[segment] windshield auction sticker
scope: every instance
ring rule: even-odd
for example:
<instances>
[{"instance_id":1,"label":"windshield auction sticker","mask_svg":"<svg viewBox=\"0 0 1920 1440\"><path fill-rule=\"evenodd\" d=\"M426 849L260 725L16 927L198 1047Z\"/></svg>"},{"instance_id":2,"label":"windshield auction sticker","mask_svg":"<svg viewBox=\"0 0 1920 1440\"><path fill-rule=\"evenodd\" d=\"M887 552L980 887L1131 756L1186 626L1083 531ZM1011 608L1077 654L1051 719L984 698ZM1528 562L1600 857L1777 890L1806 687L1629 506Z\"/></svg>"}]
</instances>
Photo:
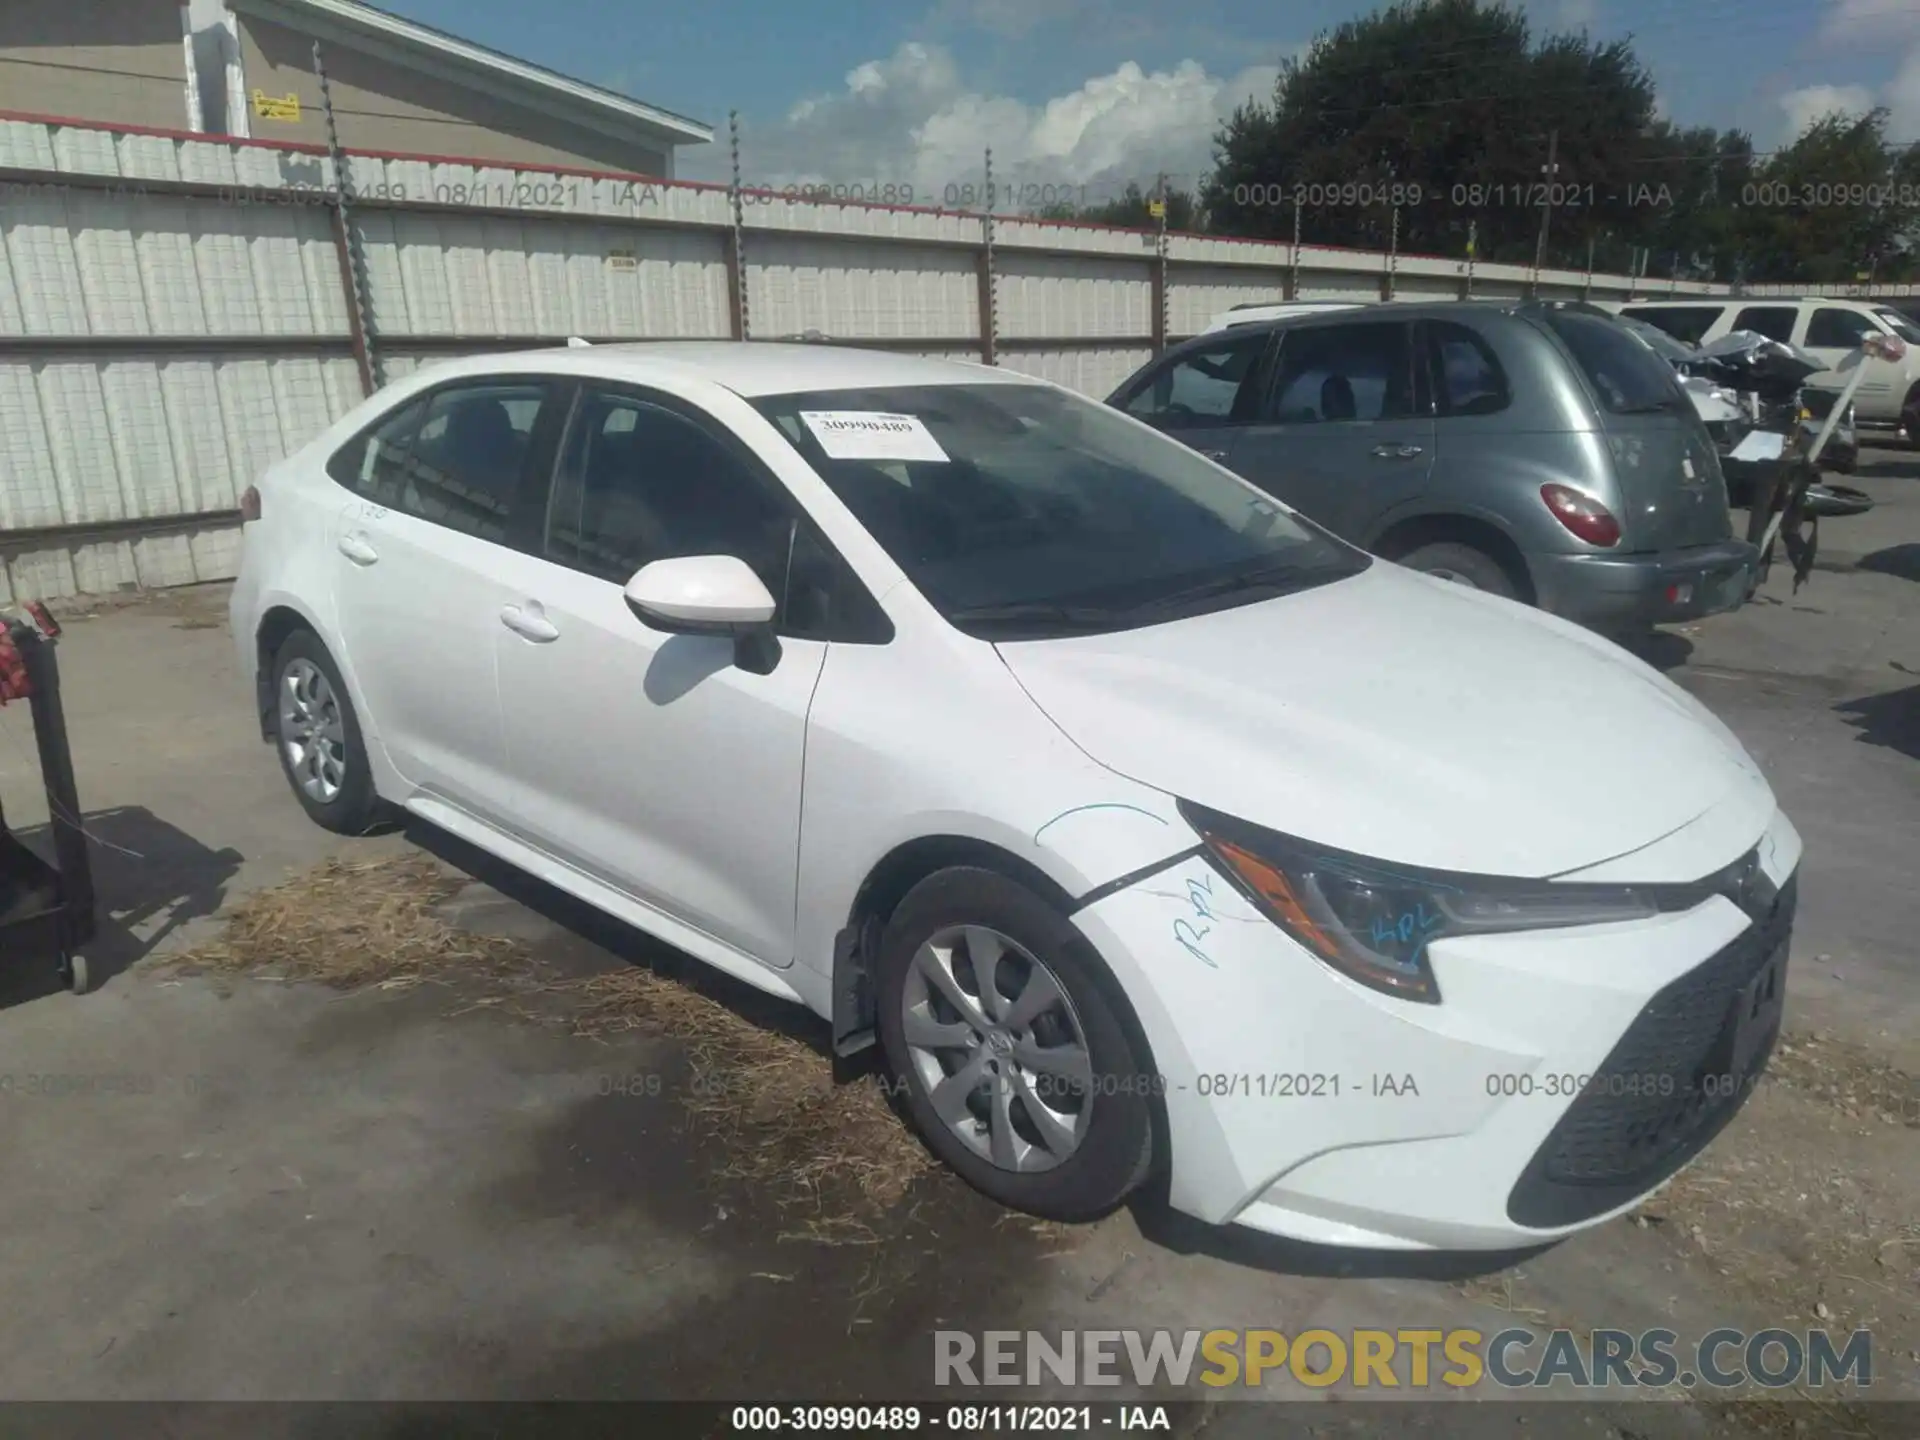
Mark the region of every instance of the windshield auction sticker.
<instances>
[{"instance_id":1,"label":"windshield auction sticker","mask_svg":"<svg viewBox=\"0 0 1920 1440\"><path fill-rule=\"evenodd\" d=\"M912 415L851 411L801 411L800 417L830 458L849 460L946 462L950 459L922 422Z\"/></svg>"}]
</instances>

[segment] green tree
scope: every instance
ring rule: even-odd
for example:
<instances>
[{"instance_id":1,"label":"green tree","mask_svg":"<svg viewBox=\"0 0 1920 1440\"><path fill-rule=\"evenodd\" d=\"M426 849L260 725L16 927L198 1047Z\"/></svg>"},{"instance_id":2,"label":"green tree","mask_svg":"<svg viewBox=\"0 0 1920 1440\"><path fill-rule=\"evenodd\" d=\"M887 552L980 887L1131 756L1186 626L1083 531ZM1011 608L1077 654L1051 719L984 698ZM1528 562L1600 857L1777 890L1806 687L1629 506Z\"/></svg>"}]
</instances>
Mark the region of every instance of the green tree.
<instances>
[{"instance_id":1,"label":"green tree","mask_svg":"<svg viewBox=\"0 0 1920 1440\"><path fill-rule=\"evenodd\" d=\"M1402 0L1318 36L1304 58L1284 64L1271 101L1242 106L1216 136L1217 169L1201 195L1216 232L1278 238L1292 235L1295 199L1300 200L1302 237L1311 242L1384 248L1391 238L1397 197L1400 249L1463 255L1471 226L1479 259L1526 263L1534 257L1544 200L1551 202L1549 263L1584 264L1590 240L1596 262L1623 266L1632 247L1665 244L1696 264L1723 242L1710 220L1722 170L1751 146L1709 130L1681 130L1656 118L1654 84L1628 41L1596 42L1583 33L1535 38L1522 11L1500 0ZM1551 148L1558 169L1545 172Z\"/></svg>"},{"instance_id":2,"label":"green tree","mask_svg":"<svg viewBox=\"0 0 1920 1440\"><path fill-rule=\"evenodd\" d=\"M1886 142L1887 110L1876 109L1858 117L1834 112L1815 121L1791 144L1756 167L1741 200L1737 227L1746 279L1757 281L1805 281L1814 286L1849 286L1869 275L1883 281L1912 272L1916 221L1920 208L1910 203L1920 166L1912 149L1891 149Z\"/></svg>"}]
</instances>

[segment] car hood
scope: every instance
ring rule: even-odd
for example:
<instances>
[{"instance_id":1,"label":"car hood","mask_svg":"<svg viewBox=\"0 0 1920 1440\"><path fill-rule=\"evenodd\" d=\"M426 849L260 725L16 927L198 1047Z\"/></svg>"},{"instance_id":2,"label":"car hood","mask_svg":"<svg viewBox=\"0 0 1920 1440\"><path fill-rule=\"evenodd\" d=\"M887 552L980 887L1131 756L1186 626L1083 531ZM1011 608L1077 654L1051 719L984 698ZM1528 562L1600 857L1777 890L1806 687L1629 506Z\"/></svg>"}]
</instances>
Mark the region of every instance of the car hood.
<instances>
[{"instance_id":1,"label":"car hood","mask_svg":"<svg viewBox=\"0 0 1920 1440\"><path fill-rule=\"evenodd\" d=\"M1732 734L1688 694L1621 648L1551 616L1378 561L1358 576L1294 595L1122 633L999 644L1001 657L1038 706L1093 759L1134 780L1305 840L1400 863L1506 876L1549 877L1630 853L1680 829L1735 793L1746 799L1765 781Z\"/></svg>"}]
</instances>

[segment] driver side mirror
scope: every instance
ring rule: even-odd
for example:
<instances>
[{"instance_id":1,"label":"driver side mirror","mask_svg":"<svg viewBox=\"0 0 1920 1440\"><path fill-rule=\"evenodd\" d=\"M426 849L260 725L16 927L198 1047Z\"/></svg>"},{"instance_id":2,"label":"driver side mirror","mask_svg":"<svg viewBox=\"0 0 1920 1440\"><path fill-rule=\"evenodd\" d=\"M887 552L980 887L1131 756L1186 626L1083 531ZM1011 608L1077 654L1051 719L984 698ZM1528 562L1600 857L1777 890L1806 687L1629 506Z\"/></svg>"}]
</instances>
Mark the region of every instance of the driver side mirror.
<instances>
[{"instance_id":1,"label":"driver side mirror","mask_svg":"<svg viewBox=\"0 0 1920 1440\"><path fill-rule=\"evenodd\" d=\"M629 610L648 627L665 633L732 637L735 643L735 663L750 673L769 674L780 658L780 646L772 626L777 604L753 569L732 554L665 558L642 567L628 582L622 593Z\"/></svg>"}]
</instances>

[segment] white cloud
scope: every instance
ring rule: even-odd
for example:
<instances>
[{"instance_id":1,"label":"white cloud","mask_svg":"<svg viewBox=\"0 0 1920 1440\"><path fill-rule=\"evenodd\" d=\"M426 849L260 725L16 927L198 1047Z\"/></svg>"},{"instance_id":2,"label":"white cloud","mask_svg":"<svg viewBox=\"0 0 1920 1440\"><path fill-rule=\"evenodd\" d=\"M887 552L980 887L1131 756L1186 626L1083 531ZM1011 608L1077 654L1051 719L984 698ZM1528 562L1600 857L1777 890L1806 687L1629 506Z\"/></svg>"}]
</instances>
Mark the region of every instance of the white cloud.
<instances>
[{"instance_id":1,"label":"white cloud","mask_svg":"<svg viewBox=\"0 0 1920 1440\"><path fill-rule=\"evenodd\" d=\"M1898 39L1920 40L1920 8L1910 0L1834 0L1821 29L1823 37L1836 42L1862 44Z\"/></svg>"},{"instance_id":2,"label":"white cloud","mask_svg":"<svg viewBox=\"0 0 1920 1440\"><path fill-rule=\"evenodd\" d=\"M1148 72L1132 61L1039 104L968 89L948 53L937 45L909 43L848 73L842 90L803 99L777 126L742 128L742 171L750 183L778 185L821 182L912 187L917 203L943 203L951 188L981 183L986 148L992 147L996 179L1010 185L1075 187L1074 200L1108 199L1132 179L1147 187L1162 170L1175 185L1192 186L1211 169L1212 139L1221 121L1248 98L1270 98L1278 70L1272 65L1249 67L1230 77L1214 76L1195 60Z\"/></svg>"},{"instance_id":3,"label":"white cloud","mask_svg":"<svg viewBox=\"0 0 1920 1440\"><path fill-rule=\"evenodd\" d=\"M1875 103L1874 93L1867 87L1860 85L1835 85L1819 84L1796 89L1780 96L1778 102L1786 118L1785 139L1790 141L1804 132L1807 127L1833 112L1841 112L1855 117L1872 108Z\"/></svg>"},{"instance_id":4,"label":"white cloud","mask_svg":"<svg viewBox=\"0 0 1920 1440\"><path fill-rule=\"evenodd\" d=\"M1898 72L1883 91L1883 101L1890 110L1888 134L1895 140L1912 140L1920 136L1920 45L1916 45L1907 54Z\"/></svg>"}]
</instances>

